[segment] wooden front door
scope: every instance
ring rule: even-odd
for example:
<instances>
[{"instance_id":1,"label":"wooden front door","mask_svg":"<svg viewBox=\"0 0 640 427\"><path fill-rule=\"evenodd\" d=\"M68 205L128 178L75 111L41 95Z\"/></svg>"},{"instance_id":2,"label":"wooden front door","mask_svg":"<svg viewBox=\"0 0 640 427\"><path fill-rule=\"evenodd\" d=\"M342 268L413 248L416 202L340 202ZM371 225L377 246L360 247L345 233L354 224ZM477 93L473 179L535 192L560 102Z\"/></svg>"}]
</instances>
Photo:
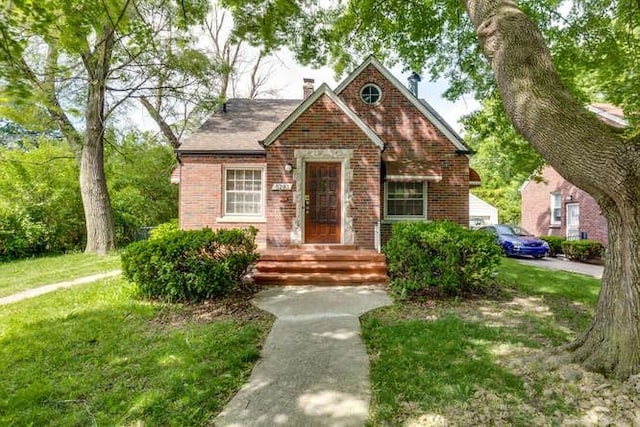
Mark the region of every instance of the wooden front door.
<instances>
[{"instance_id":1,"label":"wooden front door","mask_svg":"<svg viewBox=\"0 0 640 427\"><path fill-rule=\"evenodd\" d=\"M328 163L310 162L306 164L305 183L305 226L304 230L305 238L305 243L341 243L341 164L334 162Z\"/></svg>"}]
</instances>

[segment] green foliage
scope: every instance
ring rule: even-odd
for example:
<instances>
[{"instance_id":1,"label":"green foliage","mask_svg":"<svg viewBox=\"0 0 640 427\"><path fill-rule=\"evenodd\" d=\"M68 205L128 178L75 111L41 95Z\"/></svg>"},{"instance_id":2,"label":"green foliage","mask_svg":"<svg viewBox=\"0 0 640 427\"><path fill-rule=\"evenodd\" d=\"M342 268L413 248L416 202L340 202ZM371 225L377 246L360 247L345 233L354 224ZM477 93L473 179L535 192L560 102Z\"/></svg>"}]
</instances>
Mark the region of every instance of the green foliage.
<instances>
[{"instance_id":1,"label":"green foliage","mask_svg":"<svg viewBox=\"0 0 640 427\"><path fill-rule=\"evenodd\" d=\"M152 226L168 221L177 216L178 187L170 183L170 176L177 163L171 148L144 134L131 133L126 135L115 145L108 147L106 151L106 171L110 196L115 218L118 245L125 245L133 241L141 227Z\"/></svg>"},{"instance_id":2,"label":"green foliage","mask_svg":"<svg viewBox=\"0 0 640 427\"><path fill-rule=\"evenodd\" d=\"M237 288L254 263L258 260L259 256L256 250L255 238L258 230L254 227L246 229L213 230L208 229L173 232L159 238L133 243L122 254L123 273L127 279L137 284L142 294L150 298L157 298L169 301L201 301L228 294Z\"/></svg>"},{"instance_id":3,"label":"green foliage","mask_svg":"<svg viewBox=\"0 0 640 427\"><path fill-rule=\"evenodd\" d=\"M565 240L565 239L559 236L549 235L547 236L539 236L540 239L547 242L549 245L550 251L549 256L555 256L563 253L562 244Z\"/></svg>"},{"instance_id":4,"label":"green foliage","mask_svg":"<svg viewBox=\"0 0 640 427\"><path fill-rule=\"evenodd\" d=\"M153 229L150 233L150 239L152 240L165 238L166 236L174 233L179 231L178 219L174 219L170 221L160 224Z\"/></svg>"},{"instance_id":5,"label":"green foliage","mask_svg":"<svg viewBox=\"0 0 640 427\"><path fill-rule=\"evenodd\" d=\"M302 7L312 5L316 3L308 0L297 1L283 0L254 0L250 1L238 0L223 0L219 3L231 10L234 22L234 37L246 41L255 46L263 46L265 53L274 50L291 40L292 26L297 20L303 17Z\"/></svg>"},{"instance_id":6,"label":"green foliage","mask_svg":"<svg viewBox=\"0 0 640 427\"><path fill-rule=\"evenodd\" d=\"M562 251L571 260L584 262L599 258L604 252L604 248L601 242L589 240L568 240L562 242Z\"/></svg>"},{"instance_id":7,"label":"green foliage","mask_svg":"<svg viewBox=\"0 0 640 427\"><path fill-rule=\"evenodd\" d=\"M71 150L63 141L41 138L35 139L25 139L9 147L0 147L0 193L12 196L0 198L0 260L14 259L79 250L84 245L85 235L84 214L80 194L77 165ZM169 177L176 163L175 157L171 149L158 143L144 135L130 134L108 147L106 161L107 177L114 211L119 245L123 245L132 241L140 227L159 224L177 216L177 187L169 183Z\"/></svg>"},{"instance_id":8,"label":"green foliage","mask_svg":"<svg viewBox=\"0 0 640 427\"><path fill-rule=\"evenodd\" d=\"M25 148L0 148L0 193L12 196L0 198L0 260L16 259L50 253L57 253L79 249L84 239L84 218L79 194L78 171L72 154L67 146L59 141L41 138L35 142L23 141L21 145Z\"/></svg>"},{"instance_id":9,"label":"green foliage","mask_svg":"<svg viewBox=\"0 0 640 427\"><path fill-rule=\"evenodd\" d=\"M501 101L498 97L496 92L490 97L483 101L481 110L475 112L461 119L465 129L465 139L476 152L471 161L471 165L480 175L482 179L482 186L473 190L474 194L498 208L501 222L510 223L518 223L520 218L520 195L519 188L523 182L538 170L543 164L543 160L523 138L517 134L507 118Z\"/></svg>"},{"instance_id":10,"label":"green foliage","mask_svg":"<svg viewBox=\"0 0 640 427\"><path fill-rule=\"evenodd\" d=\"M384 248L392 289L400 296L418 294L432 286L446 294L452 295L479 290L491 282L501 258L501 252L491 235L472 231L448 221L397 223L392 227L392 236Z\"/></svg>"}]
</instances>

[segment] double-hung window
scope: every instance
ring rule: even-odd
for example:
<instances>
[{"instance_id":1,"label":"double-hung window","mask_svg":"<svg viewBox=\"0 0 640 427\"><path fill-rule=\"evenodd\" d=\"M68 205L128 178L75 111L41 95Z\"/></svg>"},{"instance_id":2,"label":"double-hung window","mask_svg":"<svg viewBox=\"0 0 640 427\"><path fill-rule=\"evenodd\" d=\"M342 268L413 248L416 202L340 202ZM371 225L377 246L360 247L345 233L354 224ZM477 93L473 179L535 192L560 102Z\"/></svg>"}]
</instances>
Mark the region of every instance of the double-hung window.
<instances>
[{"instance_id":1,"label":"double-hung window","mask_svg":"<svg viewBox=\"0 0 640 427\"><path fill-rule=\"evenodd\" d=\"M224 212L225 216L264 216L263 205L263 194L264 190L263 179L263 168L248 168L250 167L236 168L225 168L224 195Z\"/></svg>"},{"instance_id":2,"label":"double-hung window","mask_svg":"<svg viewBox=\"0 0 640 427\"><path fill-rule=\"evenodd\" d=\"M389 219L397 219L426 218L426 190L427 186L426 182L386 182L385 187L385 217Z\"/></svg>"},{"instance_id":3,"label":"double-hung window","mask_svg":"<svg viewBox=\"0 0 640 427\"><path fill-rule=\"evenodd\" d=\"M551 193L550 205L550 209L551 217L550 224L557 225L561 224L562 210L562 196L560 192Z\"/></svg>"}]
</instances>

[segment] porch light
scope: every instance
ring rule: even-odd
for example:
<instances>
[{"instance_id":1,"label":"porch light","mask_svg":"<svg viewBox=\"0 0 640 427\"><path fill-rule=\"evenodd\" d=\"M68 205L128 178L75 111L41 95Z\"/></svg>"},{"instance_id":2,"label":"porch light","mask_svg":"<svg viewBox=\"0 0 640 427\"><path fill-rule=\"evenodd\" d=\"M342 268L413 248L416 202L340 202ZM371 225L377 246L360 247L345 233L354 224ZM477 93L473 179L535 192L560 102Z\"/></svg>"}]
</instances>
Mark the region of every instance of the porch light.
<instances>
[{"instance_id":1,"label":"porch light","mask_svg":"<svg viewBox=\"0 0 640 427\"><path fill-rule=\"evenodd\" d=\"M291 172L293 169L293 165L290 163L286 163L284 167L285 172Z\"/></svg>"}]
</instances>

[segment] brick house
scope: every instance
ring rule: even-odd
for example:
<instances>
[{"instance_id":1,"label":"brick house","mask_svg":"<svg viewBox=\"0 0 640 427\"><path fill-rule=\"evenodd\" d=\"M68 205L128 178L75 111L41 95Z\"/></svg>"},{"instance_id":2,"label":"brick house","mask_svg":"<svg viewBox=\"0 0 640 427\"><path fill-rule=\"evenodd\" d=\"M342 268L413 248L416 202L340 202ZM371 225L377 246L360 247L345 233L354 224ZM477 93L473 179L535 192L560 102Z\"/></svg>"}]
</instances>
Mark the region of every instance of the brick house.
<instances>
[{"instance_id":1,"label":"brick house","mask_svg":"<svg viewBox=\"0 0 640 427\"><path fill-rule=\"evenodd\" d=\"M540 181L528 180L520 187L521 199L521 224L523 228L537 235L556 235L570 240L579 239L587 239L599 241L606 246L608 242L608 228L606 220L602 214L596 201L590 195L562 177L556 170L549 166L545 166L542 171ZM625 127L626 123L621 109L608 104L590 104L587 108L596 114L598 118L615 127Z\"/></svg>"},{"instance_id":2,"label":"brick house","mask_svg":"<svg viewBox=\"0 0 640 427\"><path fill-rule=\"evenodd\" d=\"M315 90L312 80L304 79L304 100L265 100L231 99L194 133L184 140L177 152L180 164L178 181L180 190L179 221L182 229L256 226L259 230L258 245L263 248L289 248L304 245L330 245L376 251L390 236L391 225L396 221L448 219L465 226L469 225L470 150L459 136L430 106L397 80L378 60L370 56L332 91L325 83Z\"/></svg>"}]
</instances>

